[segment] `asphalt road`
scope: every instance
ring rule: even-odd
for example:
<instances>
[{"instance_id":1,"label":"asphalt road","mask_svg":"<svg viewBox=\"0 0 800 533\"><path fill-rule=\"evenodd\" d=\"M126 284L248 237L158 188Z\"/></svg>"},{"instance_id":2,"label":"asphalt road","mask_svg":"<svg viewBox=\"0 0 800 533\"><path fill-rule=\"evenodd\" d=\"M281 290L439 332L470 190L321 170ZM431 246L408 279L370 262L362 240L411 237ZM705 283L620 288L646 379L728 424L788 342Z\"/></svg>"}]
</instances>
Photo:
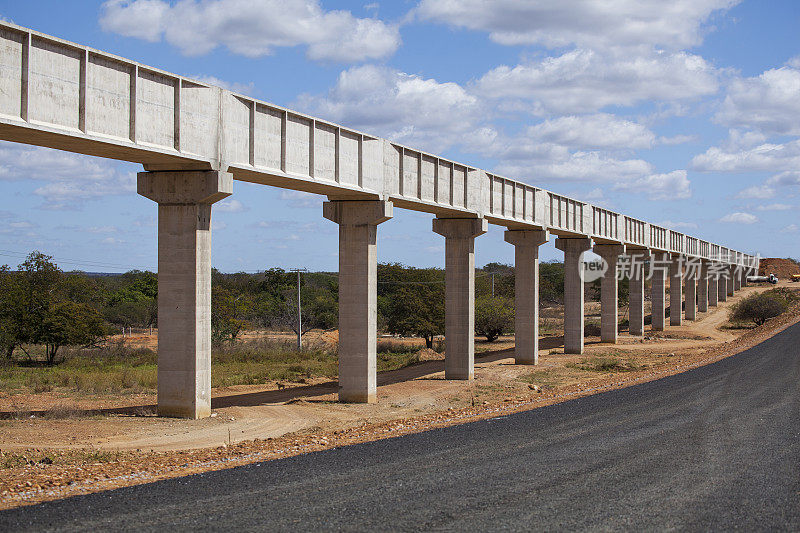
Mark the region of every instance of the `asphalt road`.
<instances>
[{"instance_id":1,"label":"asphalt road","mask_svg":"<svg viewBox=\"0 0 800 533\"><path fill-rule=\"evenodd\" d=\"M652 529L711 530L800 530L800 325L795 325L751 350L712 365L650 383L575 400L519 414L408 436L75 498L0 513L0 531L47 530L285 530L631 530Z\"/></svg>"}]
</instances>

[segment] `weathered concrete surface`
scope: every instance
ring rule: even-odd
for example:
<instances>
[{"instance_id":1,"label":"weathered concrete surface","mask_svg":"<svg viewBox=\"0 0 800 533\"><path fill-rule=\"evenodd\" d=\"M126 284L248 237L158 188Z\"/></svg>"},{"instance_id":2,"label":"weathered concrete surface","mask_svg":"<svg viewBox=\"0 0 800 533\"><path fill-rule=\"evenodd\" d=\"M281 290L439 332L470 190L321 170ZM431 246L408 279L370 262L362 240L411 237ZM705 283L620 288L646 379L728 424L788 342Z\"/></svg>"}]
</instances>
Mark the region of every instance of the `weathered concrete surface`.
<instances>
[{"instance_id":1,"label":"weathered concrete surface","mask_svg":"<svg viewBox=\"0 0 800 533\"><path fill-rule=\"evenodd\" d=\"M699 312L708 312L709 294L708 263L704 259L701 263L697 281L697 287L698 309Z\"/></svg>"},{"instance_id":2,"label":"weathered concrete surface","mask_svg":"<svg viewBox=\"0 0 800 533\"><path fill-rule=\"evenodd\" d=\"M323 203L323 213L325 218L339 224L339 399L344 402L371 403L376 401L377 278L377 225L392 218L393 206L391 202L377 201L332 201Z\"/></svg>"},{"instance_id":3,"label":"weathered concrete surface","mask_svg":"<svg viewBox=\"0 0 800 533\"><path fill-rule=\"evenodd\" d=\"M636 268L630 273L629 282L629 334L639 336L643 335L644 329L644 301L645 283L644 261L650 254L640 254L634 255L632 260L637 264L641 262L643 268Z\"/></svg>"},{"instance_id":4,"label":"weathered concrete surface","mask_svg":"<svg viewBox=\"0 0 800 533\"><path fill-rule=\"evenodd\" d=\"M652 267L653 262L657 262L662 263L667 260L668 254L661 252L653 252L651 255L653 261L651 264L651 290L652 316L651 329L654 331L663 331L665 327L666 303L665 291L666 287L666 277L667 273L665 269Z\"/></svg>"},{"instance_id":5,"label":"weathered concrete surface","mask_svg":"<svg viewBox=\"0 0 800 533\"><path fill-rule=\"evenodd\" d=\"M727 271L720 271L718 282L718 301L723 302L727 301L729 280Z\"/></svg>"},{"instance_id":6,"label":"weathered concrete surface","mask_svg":"<svg viewBox=\"0 0 800 533\"><path fill-rule=\"evenodd\" d=\"M564 350L566 354L582 354L584 349L584 284L581 273L583 253L591 248L591 239L583 238L564 238L558 237L555 242L555 247L565 253L564 270Z\"/></svg>"},{"instance_id":7,"label":"weathered concrete surface","mask_svg":"<svg viewBox=\"0 0 800 533\"><path fill-rule=\"evenodd\" d=\"M694 321L697 317L697 293L698 283L697 279L698 273L696 269L692 268L687 268L684 276L685 292L685 307L684 316L687 321Z\"/></svg>"},{"instance_id":8,"label":"weathered concrete surface","mask_svg":"<svg viewBox=\"0 0 800 533\"><path fill-rule=\"evenodd\" d=\"M718 306L719 300L719 296L720 276L715 264L709 263L708 292L709 306L715 307Z\"/></svg>"},{"instance_id":9,"label":"weathered concrete surface","mask_svg":"<svg viewBox=\"0 0 800 533\"><path fill-rule=\"evenodd\" d=\"M445 341L446 345L445 364L445 379L471 380L474 376L474 239L487 232L488 224L485 219L457 219L435 218L433 222L433 231L445 237L445 276L446 280L445 309Z\"/></svg>"},{"instance_id":10,"label":"weathered concrete surface","mask_svg":"<svg viewBox=\"0 0 800 533\"><path fill-rule=\"evenodd\" d=\"M676 255L672 257L669 267L670 287L669 285L670 295L670 325L679 327L682 323L683 287L683 256Z\"/></svg>"},{"instance_id":11,"label":"weathered concrete surface","mask_svg":"<svg viewBox=\"0 0 800 533\"><path fill-rule=\"evenodd\" d=\"M145 172L138 175L138 193L158 203L158 306L159 326L158 349L158 415L192 418L202 418L211 415L211 204L232 194L232 176L226 173L211 171L207 172Z\"/></svg>"},{"instance_id":12,"label":"weathered concrete surface","mask_svg":"<svg viewBox=\"0 0 800 533\"><path fill-rule=\"evenodd\" d=\"M607 265L607 269L601 279L601 342L616 343L618 336L618 292L617 265L619 256L625 253L625 245L594 245L593 251L604 259Z\"/></svg>"},{"instance_id":13,"label":"weathered concrete surface","mask_svg":"<svg viewBox=\"0 0 800 533\"><path fill-rule=\"evenodd\" d=\"M740 269L735 266L730 266L730 278L732 282L732 287L729 287L729 295L732 295L737 291L741 290L741 274Z\"/></svg>"},{"instance_id":14,"label":"weathered concrete surface","mask_svg":"<svg viewBox=\"0 0 800 533\"><path fill-rule=\"evenodd\" d=\"M510 230L505 232L504 239L515 247L515 364L538 364L539 298L539 246L548 241L549 236L547 231L541 230Z\"/></svg>"}]
</instances>

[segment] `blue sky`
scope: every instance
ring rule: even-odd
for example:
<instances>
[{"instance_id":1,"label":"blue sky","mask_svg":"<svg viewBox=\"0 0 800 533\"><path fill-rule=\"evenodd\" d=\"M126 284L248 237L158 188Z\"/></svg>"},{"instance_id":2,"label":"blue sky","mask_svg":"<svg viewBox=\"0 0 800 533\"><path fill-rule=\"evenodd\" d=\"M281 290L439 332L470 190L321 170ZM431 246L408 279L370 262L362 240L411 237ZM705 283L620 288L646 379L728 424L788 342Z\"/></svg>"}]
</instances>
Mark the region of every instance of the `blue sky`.
<instances>
[{"instance_id":1,"label":"blue sky","mask_svg":"<svg viewBox=\"0 0 800 533\"><path fill-rule=\"evenodd\" d=\"M800 2L738 0L620 0L614 3L585 1L435 0L376 2L293 0L180 0L90 1L0 0L0 17L17 24L241 92L483 168L761 256L799 257L800 151ZM156 268L156 204L135 195L135 165L0 142L0 263L18 264L26 252L36 248L54 256L63 267L100 271ZM274 266L337 270L337 227L322 218L321 197L236 182L233 197L214 207L213 264L223 271L255 271ZM443 238L431 232L430 215L396 209L394 219L379 226L379 260L422 266L443 266ZM502 228L494 227L476 241L477 263L513 261L513 248L502 240ZM551 243L542 248L542 259L561 258Z\"/></svg>"}]
</instances>

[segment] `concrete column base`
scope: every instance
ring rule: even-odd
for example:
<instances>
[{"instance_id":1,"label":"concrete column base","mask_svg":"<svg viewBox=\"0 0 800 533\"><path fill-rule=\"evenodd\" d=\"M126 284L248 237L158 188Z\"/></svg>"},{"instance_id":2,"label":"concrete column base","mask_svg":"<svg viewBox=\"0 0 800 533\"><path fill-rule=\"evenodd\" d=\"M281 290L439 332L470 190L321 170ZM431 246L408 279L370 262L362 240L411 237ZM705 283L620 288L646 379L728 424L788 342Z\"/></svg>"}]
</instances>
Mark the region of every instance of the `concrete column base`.
<instances>
[{"instance_id":1,"label":"concrete column base","mask_svg":"<svg viewBox=\"0 0 800 533\"><path fill-rule=\"evenodd\" d=\"M632 256L634 267L629 278L629 331L630 335L641 336L644 332L644 283L645 279L644 266L643 262L647 256L646 254ZM642 264L640 269L637 266L641 260Z\"/></svg>"},{"instance_id":2,"label":"concrete column base","mask_svg":"<svg viewBox=\"0 0 800 533\"><path fill-rule=\"evenodd\" d=\"M665 327L666 303L665 291L666 285L666 272L663 268L668 258L668 254L661 252L651 253L651 294L652 310L651 331L663 331ZM658 262L658 267L653 269L653 262Z\"/></svg>"},{"instance_id":3,"label":"concrete column base","mask_svg":"<svg viewBox=\"0 0 800 533\"><path fill-rule=\"evenodd\" d=\"M158 352L158 415L195 419L209 417L211 410L211 204L232 194L232 174L213 171L182 171L178 172L143 172L138 174L137 193L158 203Z\"/></svg>"},{"instance_id":4,"label":"concrete column base","mask_svg":"<svg viewBox=\"0 0 800 533\"><path fill-rule=\"evenodd\" d=\"M541 230L507 230L504 235L505 241L515 246L515 364L538 364L539 310L539 246L548 241L549 235L547 231Z\"/></svg>"},{"instance_id":5,"label":"concrete column base","mask_svg":"<svg viewBox=\"0 0 800 533\"><path fill-rule=\"evenodd\" d=\"M593 250L596 254L601 256L608 266L606 271L601 279L601 341L616 344L618 336L618 290L617 269L618 257L625 253L625 245L602 244L594 246Z\"/></svg>"},{"instance_id":6,"label":"concrete column base","mask_svg":"<svg viewBox=\"0 0 800 533\"><path fill-rule=\"evenodd\" d=\"M714 268L709 271L708 280L708 303L710 307L714 307L718 306L719 298L719 292L720 278L717 270Z\"/></svg>"},{"instance_id":7,"label":"concrete column base","mask_svg":"<svg viewBox=\"0 0 800 533\"><path fill-rule=\"evenodd\" d=\"M569 354L582 354L584 350L584 285L581 272L583 253L591 248L591 238L564 238L558 237L555 242L555 247L565 253L564 274L565 278L564 285L564 353Z\"/></svg>"},{"instance_id":8,"label":"concrete column base","mask_svg":"<svg viewBox=\"0 0 800 533\"><path fill-rule=\"evenodd\" d=\"M377 225L392 218L393 203L385 201L331 201L323 203L323 216L339 225L339 401L353 403L375 403L377 398L376 377L377 296Z\"/></svg>"},{"instance_id":9,"label":"concrete column base","mask_svg":"<svg viewBox=\"0 0 800 533\"><path fill-rule=\"evenodd\" d=\"M445 237L445 275L446 279L445 326L445 379L460 380L472 380L474 375L474 238L487 232L488 224L484 218L470 219L462 218L458 219L436 218L433 222L433 231Z\"/></svg>"}]
</instances>

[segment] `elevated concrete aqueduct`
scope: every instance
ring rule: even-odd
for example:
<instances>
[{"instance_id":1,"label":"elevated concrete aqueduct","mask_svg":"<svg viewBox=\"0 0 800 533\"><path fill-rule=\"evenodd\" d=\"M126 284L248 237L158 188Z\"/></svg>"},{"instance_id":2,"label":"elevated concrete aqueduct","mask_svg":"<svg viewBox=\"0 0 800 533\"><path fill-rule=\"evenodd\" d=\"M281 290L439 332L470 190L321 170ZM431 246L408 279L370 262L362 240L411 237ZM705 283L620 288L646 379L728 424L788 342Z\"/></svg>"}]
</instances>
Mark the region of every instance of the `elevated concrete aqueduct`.
<instances>
[{"instance_id":1,"label":"elevated concrete aqueduct","mask_svg":"<svg viewBox=\"0 0 800 533\"><path fill-rule=\"evenodd\" d=\"M473 378L474 342L474 240L492 223L506 227L505 240L515 246L516 278L516 362L536 365L538 345L538 248L554 233L556 246L565 253L565 352L583 352L583 282L579 274L582 253L592 248L612 265L602 280L602 341L617 341L617 281L612 268L620 256L633 254L671 261L671 302L682 302L682 277L686 287L686 319L695 319L697 292L701 312L737 290L748 272L758 268L758 258L634 218L241 95L7 23L0 23L0 139L139 163L146 169L138 175L138 193L158 203L158 282L159 286L158 411L163 415L197 418L210 415L210 220L213 203L233 193L233 179L327 195L323 216L339 225L340 296L339 396L342 401L373 402L376 398L376 226L392 218L394 206L436 214L432 229L446 239L446 379ZM631 278L630 332L642 335L644 279L641 272ZM653 284L653 330L665 328L665 271L655 272ZM699 274L685 275L681 266L687 257L703 261ZM670 324L680 324L682 313L670 313Z\"/></svg>"}]
</instances>

